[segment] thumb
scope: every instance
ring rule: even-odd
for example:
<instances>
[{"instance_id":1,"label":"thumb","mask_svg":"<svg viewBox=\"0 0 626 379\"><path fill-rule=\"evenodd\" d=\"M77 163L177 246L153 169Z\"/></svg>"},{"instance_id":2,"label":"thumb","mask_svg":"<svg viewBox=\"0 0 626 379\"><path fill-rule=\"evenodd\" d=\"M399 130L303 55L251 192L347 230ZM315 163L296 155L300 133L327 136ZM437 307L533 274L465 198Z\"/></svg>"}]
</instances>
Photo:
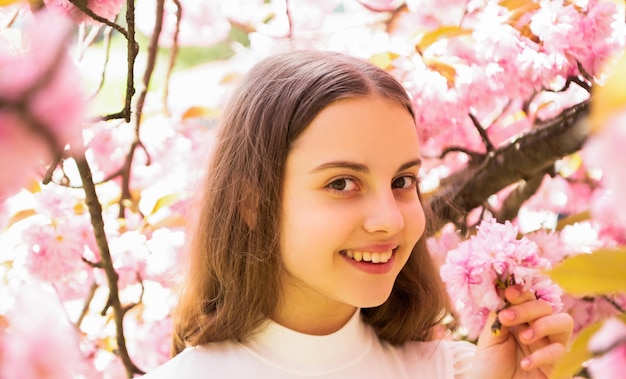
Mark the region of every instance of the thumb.
<instances>
[{"instance_id":1,"label":"thumb","mask_svg":"<svg viewBox=\"0 0 626 379\"><path fill-rule=\"evenodd\" d=\"M503 343L507 340L509 333L509 328L501 324L498 319L497 313L492 311L488 316L486 323L479 337L478 344L486 347Z\"/></svg>"}]
</instances>

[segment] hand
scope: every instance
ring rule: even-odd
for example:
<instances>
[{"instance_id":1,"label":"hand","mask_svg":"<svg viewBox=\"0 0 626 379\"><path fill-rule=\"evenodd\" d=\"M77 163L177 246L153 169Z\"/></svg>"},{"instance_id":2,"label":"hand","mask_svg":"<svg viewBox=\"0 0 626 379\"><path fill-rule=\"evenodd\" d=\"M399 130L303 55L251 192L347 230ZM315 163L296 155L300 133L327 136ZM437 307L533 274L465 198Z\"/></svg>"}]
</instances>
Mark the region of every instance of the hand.
<instances>
[{"instance_id":1,"label":"hand","mask_svg":"<svg viewBox=\"0 0 626 379\"><path fill-rule=\"evenodd\" d=\"M545 379L550 378L554 364L565 355L573 330L573 319L566 313L553 313L552 308L548 303L541 300L537 300L533 294L527 291L521 292L521 286L513 286L505 289L505 296L511 305L496 315L492 313L488 319L479 339L472 372L472 378L481 379ZM503 327L500 334L495 336L492 332L491 327L497 316Z\"/></svg>"}]
</instances>

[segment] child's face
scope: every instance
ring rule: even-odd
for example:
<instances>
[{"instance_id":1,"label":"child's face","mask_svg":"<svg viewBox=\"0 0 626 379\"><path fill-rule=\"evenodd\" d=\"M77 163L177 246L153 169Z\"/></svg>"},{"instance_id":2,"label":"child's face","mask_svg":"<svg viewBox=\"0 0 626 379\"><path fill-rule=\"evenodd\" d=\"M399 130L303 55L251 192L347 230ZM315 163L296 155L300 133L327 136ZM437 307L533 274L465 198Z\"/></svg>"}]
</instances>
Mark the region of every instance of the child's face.
<instances>
[{"instance_id":1,"label":"child's face","mask_svg":"<svg viewBox=\"0 0 626 379\"><path fill-rule=\"evenodd\" d=\"M409 112L401 106L379 97L365 97L340 100L323 109L296 141L287 158L283 193L281 258L284 266L282 305L319 315L323 308L330 312L353 312L355 307L370 307L380 305L388 298L395 280L425 228L424 213L416 191L416 178L419 168L419 147L414 123Z\"/></svg>"}]
</instances>

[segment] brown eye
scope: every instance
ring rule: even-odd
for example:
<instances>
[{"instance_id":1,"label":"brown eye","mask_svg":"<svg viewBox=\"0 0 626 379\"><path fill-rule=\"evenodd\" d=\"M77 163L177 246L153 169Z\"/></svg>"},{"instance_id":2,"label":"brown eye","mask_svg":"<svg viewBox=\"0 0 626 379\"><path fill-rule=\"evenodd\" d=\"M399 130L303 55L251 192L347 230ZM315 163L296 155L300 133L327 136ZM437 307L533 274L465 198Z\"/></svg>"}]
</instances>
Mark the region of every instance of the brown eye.
<instances>
[{"instance_id":1,"label":"brown eye","mask_svg":"<svg viewBox=\"0 0 626 379\"><path fill-rule=\"evenodd\" d=\"M358 187L355 181L355 180L347 178L341 178L334 180L327 185L328 188L335 191L346 192L353 191L358 189Z\"/></svg>"},{"instance_id":2,"label":"brown eye","mask_svg":"<svg viewBox=\"0 0 626 379\"><path fill-rule=\"evenodd\" d=\"M406 189L414 187L416 185L417 181L416 177L406 175L408 176L402 176L400 177L395 179L392 183L392 188L395 189Z\"/></svg>"},{"instance_id":3,"label":"brown eye","mask_svg":"<svg viewBox=\"0 0 626 379\"><path fill-rule=\"evenodd\" d=\"M340 180L336 180L329 184L330 188L335 189L333 190L343 191L346 187L346 180L344 179L338 179Z\"/></svg>"}]
</instances>

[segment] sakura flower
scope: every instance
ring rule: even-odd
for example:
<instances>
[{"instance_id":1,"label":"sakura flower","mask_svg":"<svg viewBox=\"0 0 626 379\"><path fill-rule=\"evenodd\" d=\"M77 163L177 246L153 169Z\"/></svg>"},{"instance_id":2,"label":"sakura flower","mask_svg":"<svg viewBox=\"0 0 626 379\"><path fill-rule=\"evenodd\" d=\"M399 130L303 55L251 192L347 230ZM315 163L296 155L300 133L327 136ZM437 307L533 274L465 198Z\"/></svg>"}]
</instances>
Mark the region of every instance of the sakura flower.
<instances>
[{"instance_id":1,"label":"sakura flower","mask_svg":"<svg viewBox=\"0 0 626 379\"><path fill-rule=\"evenodd\" d=\"M507 304L503 296L503 290L510 285L517 284L534 293L537 298L547 301L556 311L561 308L560 289L541 273L552 266L550 261L540 256L540 251L536 244L527 238L517 239L518 229L509 222L501 225L492 219L484 221L479 225L477 234L468 240L461 242L457 248L449 252L446 261L440 269L441 277L446 284L450 297L457 300L457 307L463 324L468 330L470 338L476 338L485 324L488 313L503 309Z\"/></svg>"},{"instance_id":2,"label":"sakura flower","mask_svg":"<svg viewBox=\"0 0 626 379\"><path fill-rule=\"evenodd\" d=\"M37 177L51 157L50 148L62 149L67 143L74 147L82 145L82 122L84 103L81 91L76 85L76 72L67 55L65 44L69 29L64 22L50 15L39 14L25 26L23 46L11 46L0 39L0 105L0 160L3 168L0 174L0 199L10 195L26 184L29 179Z\"/></svg>"},{"instance_id":3,"label":"sakura flower","mask_svg":"<svg viewBox=\"0 0 626 379\"><path fill-rule=\"evenodd\" d=\"M606 61L609 57L624 48L624 44L626 40L626 24L624 24L624 16L623 9L618 8L617 3L612 1L596 0L589 0L585 15L578 26L579 30L576 34L579 38L571 38L578 43L569 52L580 62L587 73L593 76L598 76Z\"/></svg>"},{"instance_id":4,"label":"sakura flower","mask_svg":"<svg viewBox=\"0 0 626 379\"><path fill-rule=\"evenodd\" d=\"M590 362L588 369L593 378L612 379L622 378L626 368L626 324L616 318L610 318L605 321L603 325L589 341L589 348L591 352L599 356Z\"/></svg>"},{"instance_id":5,"label":"sakura flower","mask_svg":"<svg viewBox=\"0 0 626 379\"><path fill-rule=\"evenodd\" d=\"M123 289L138 282L143 279L140 275L145 271L147 257L150 255L146 243L146 236L135 230L125 232L118 236L111 236L109 243L110 251L114 267L119 276L118 283L119 288ZM104 276L104 272L99 271L97 277L98 283L106 283Z\"/></svg>"},{"instance_id":6,"label":"sakura flower","mask_svg":"<svg viewBox=\"0 0 626 379\"><path fill-rule=\"evenodd\" d=\"M574 40L573 33L578 31L577 25L580 21L581 15L572 4L564 4L558 1L544 1L540 3L540 9L531 17L530 30L541 39L543 48L551 52L556 52L561 54L570 47L570 42Z\"/></svg>"},{"instance_id":7,"label":"sakura flower","mask_svg":"<svg viewBox=\"0 0 626 379\"><path fill-rule=\"evenodd\" d=\"M126 322L129 330L128 339L128 346L129 352L132 356L137 357L136 363L145 370L150 370L164 363L171 357L171 353L170 349L173 326L171 317L166 317L162 319L149 322L129 317Z\"/></svg>"},{"instance_id":8,"label":"sakura flower","mask_svg":"<svg viewBox=\"0 0 626 379\"><path fill-rule=\"evenodd\" d=\"M184 232L166 228L160 228L153 233L151 238L145 243L150 250L150 254L147 259L145 267L145 272L141 275L146 279L153 280L159 283L166 288L174 286L177 282L178 276L175 269L178 265L181 255L181 251L183 247L185 238Z\"/></svg>"},{"instance_id":9,"label":"sakura flower","mask_svg":"<svg viewBox=\"0 0 626 379\"><path fill-rule=\"evenodd\" d=\"M47 222L44 217L38 216L28 219L29 225L20 232L20 237L25 249L25 256L21 257L15 262L16 266L24 269L35 278L50 282L56 291L58 296L62 301L79 299L83 299L87 294L93 281L93 269L82 260L98 262L94 236L88 215L76 216L54 222Z\"/></svg>"},{"instance_id":10,"label":"sakura flower","mask_svg":"<svg viewBox=\"0 0 626 379\"><path fill-rule=\"evenodd\" d=\"M613 213L610 218L615 222L626 227L626 214L618 210L626 209L626 198L620 195L626 188L626 177L623 173L623 167L620 163L626 158L624 147L626 143L626 128L623 127L626 122L626 111L622 111L608 119L607 123L598 134L593 136L585 145L583 153L587 163L592 167L599 168L602 172L602 183L611 204L609 208L604 208L607 214L597 214L598 218L602 218L609 215L608 213L613 209Z\"/></svg>"},{"instance_id":11,"label":"sakura flower","mask_svg":"<svg viewBox=\"0 0 626 379\"><path fill-rule=\"evenodd\" d=\"M54 283L58 281L62 281L72 277L87 267L82 259L86 244L80 233L76 233L74 227L80 219L71 219L69 223L50 224L40 223L24 231L22 236L23 240L28 247L28 253L25 264L31 274L42 280Z\"/></svg>"},{"instance_id":12,"label":"sakura flower","mask_svg":"<svg viewBox=\"0 0 626 379\"><path fill-rule=\"evenodd\" d=\"M47 7L47 8L58 14L65 16L73 20L77 23L81 23L86 22L91 23L98 22L74 5L68 0L43 0ZM86 0L86 7L98 16L108 20L113 20L115 17L121 10L125 2L124 0Z\"/></svg>"},{"instance_id":13,"label":"sakura flower","mask_svg":"<svg viewBox=\"0 0 626 379\"><path fill-rule=\"evenodd\" d=\"M15 304L7 316L8 326L7 331L0 331L0 378L40 379L63 379L79 377L85 377L94 371L87 363L79 348L79 338L74 327L70 326L60 305L53 294L48 293L38 286L31 283L20 286L20 291L15 300Z\"/></svg>"}]
</instances>

